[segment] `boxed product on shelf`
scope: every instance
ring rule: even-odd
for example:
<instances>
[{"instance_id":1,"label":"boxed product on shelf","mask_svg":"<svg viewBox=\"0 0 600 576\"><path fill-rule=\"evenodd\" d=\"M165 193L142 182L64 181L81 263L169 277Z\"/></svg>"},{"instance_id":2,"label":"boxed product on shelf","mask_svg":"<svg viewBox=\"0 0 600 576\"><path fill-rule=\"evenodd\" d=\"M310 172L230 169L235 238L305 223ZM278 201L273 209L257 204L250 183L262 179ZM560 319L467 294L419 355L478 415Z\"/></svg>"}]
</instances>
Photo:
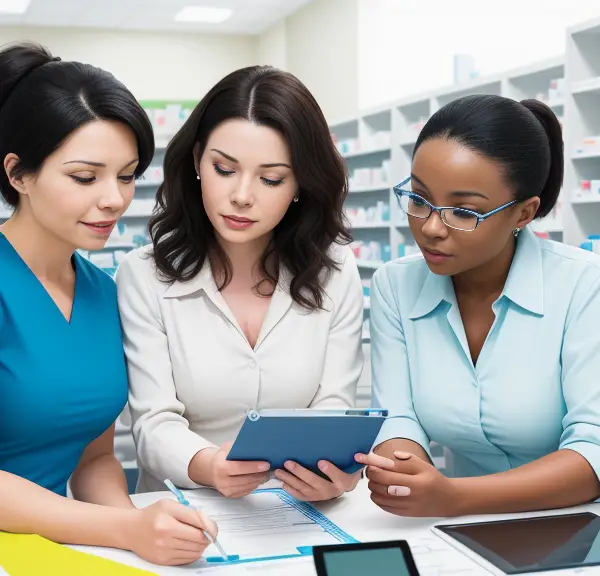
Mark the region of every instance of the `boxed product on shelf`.
<instances>
[{"instance_id":1,"label":"boxed product on shelf","mask_svg":"<svg viewBox=\"0 0 600 576\"><path fill-rule=\"evenodd\" d=\"M358 168L353 171L349 178L350 188L363 188L375 186L385 186L389 185L390 178L391 160L386 160L381 165L376 167Z\"/></svg>"},{"instance_id":2,"label":"boxed product on shelf","mask_svg":"<svg viewBox=\"0 0 600 576\"><path fill-rule=\"evenodd\" d=\"M600 254L600 234L596 235L589 235L587 239L579 245L581 248Z\"/></svg>"},{"instance_id":3,"label":"boxed product on shelf","mask_svg":"<svg viewBox=\"0 0 600 576\"><path fill-rule=\"evenodd\" d=\"M369 279L362 279L361 282L362 282L363 294L366 297L370 297L370 292L371 280Z\"/></svg>"},{"instance_id":4,"label":"boxed product on shelf","mask_svg":"<svg viewBox=\"0 0 600 576\"><path fill-rule=\"evenodd\" d=\"M574 153L575 155L592 154L596 153L600 155L600 136L596 136L592 135L584 138L582 140L575 148Z\"/></svg>"},{"instance_id":5,"label":"boxed product on shelf","mask_svg":"<svg viewBox=\"0 0 600 576\"><path fill-rule=\"evenodd\" d=\"M342 139L337 141L336 144L338 150L342 155L346 155L354 153L358 151L358 138L353 138L351 139Z\"/></svg>"},{"instance_id":6,"label":"boxed product on shelf","mask_svg":"<svg viewBox=\"0 0 600 576\"><path fill-rule=\"evenodd\" d=\"M391 249L390 245L375 241L354 241L352 244L352 250L357 260L377 262L385 262L391 260Z\"/></svg>"},{"instance_id":7,"label":"boxed product on shelf","mask_svg":"<svg viewBox=\"0 0 600 576\"><path fill-rule=\"evenodd\" d=\"M565 97L565 78L559 78L557 79L552 79L549 86L548 99L551 102L555 100L559 100Z\"/></svg>"},{"instance_id":8,"label":"boxed product on shelf","mask_svg":"<svg viewBox=\"0 0 600 576\"><path fill-rule=\"evenodd\" d=\"M352 226L357 226L363 224L373 224L389 222L390 219L389 204L379 200L374 206L364 207L346 207L346 216Z\"/></svg>"},{"instance_id":9,"label":"boxed product on shelf","mask_svg":"<svg viewBox=\"0 0 600 576\"><path fill-rule=\"evenodd\" d=\"M573 195L575 199L591 199L600 195L600 179L594 179L592 180L581 180L579 187L575 190Z\"/></svg>"}]
</instances>

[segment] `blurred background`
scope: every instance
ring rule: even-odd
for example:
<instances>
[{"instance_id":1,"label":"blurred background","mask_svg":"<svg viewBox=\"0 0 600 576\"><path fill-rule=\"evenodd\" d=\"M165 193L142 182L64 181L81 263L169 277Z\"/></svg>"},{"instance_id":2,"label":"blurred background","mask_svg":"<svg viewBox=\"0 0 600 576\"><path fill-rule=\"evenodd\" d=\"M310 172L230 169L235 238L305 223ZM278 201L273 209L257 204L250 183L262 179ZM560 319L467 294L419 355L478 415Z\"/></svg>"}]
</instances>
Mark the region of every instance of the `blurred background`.
<instances>
[{"instance_id":1,"label":"blurred background","mask_svg":"<svg viewBox=\"0 0 600 576\"><path fill-rule=\"evenodd\" d=\"M24 39L41 42L62 58L88 62L111 72L129 87L147 110L156 131L157 149L152 167L136 185L135 199L104 250L83 254L112 275L129 249L148 243L147 222L153 208L155 192L162 179L162 162L166 145L207 90L230 71L253 64L268 64L290 71L306 84L322 107L338 147L346 160L351 184L345 210L354 234L354 249L363 282L365 303L363 339L367 361L359 391L359 404L370 403L369 333L370 278L381 263L416 251L405 218L397 206L390 187L408 175L414 143L423 124L440 107L458 97L475 93L500 94L514 99L537 98L549 103L563 124L565 147L565 182L558 206L548 218L535 224L537 234L600 253L600 0L504 0L498 3L473 0L211 0L0 0L0 44ZM133 484L136 474L135 456L126 414L119 426L117 452ZM0 221L9 217L11 212L0 204ZM444 467L443 452L439 449L437 464Z\"/></svg>"}]
</instances>

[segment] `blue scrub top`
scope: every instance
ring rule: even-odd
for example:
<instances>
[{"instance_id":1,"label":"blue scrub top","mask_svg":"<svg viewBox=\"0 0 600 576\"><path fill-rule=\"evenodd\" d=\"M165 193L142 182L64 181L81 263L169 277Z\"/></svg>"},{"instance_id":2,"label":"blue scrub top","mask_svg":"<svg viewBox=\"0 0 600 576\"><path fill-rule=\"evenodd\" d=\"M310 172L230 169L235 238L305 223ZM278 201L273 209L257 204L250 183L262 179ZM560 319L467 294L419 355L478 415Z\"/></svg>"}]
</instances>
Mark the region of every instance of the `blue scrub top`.
<instances>
[{"instance_id":1,"label":"blue scrub top","mask_svg":"<svg viewBox=\"0 0 600 576\"><path fill-rule=\"evenodd\" d=\"M513 261L503 292L493 305L495 320L475 366L472 361L451 278L432 274L422 257L411 257L387 264L375 273L371 291L371 335L374 405L389 409L391 417L383 426L377 443L393 438L408 438L428 449L432 440L450 449L449 475L478 476L510 470L563 448L580 453L600 477L600 256L560 243L539 239L527 227L519 236Z\"/></svg>"},{"instance_id":2,"label":"blue scrub top","mask_svg":"<svg viewBox=\"0 0 600 576\"><path fill-rule=\"evenodd\" d=\"M126 404L128 387L115 285L111 278L77 253L74 257L76 276L75 293L71 321L67 321L43 286L4 236L0 232L0 470L20 476L60 495L66 495L67 483L85 448L112 425Z\"/></svg>"}]
</instances>

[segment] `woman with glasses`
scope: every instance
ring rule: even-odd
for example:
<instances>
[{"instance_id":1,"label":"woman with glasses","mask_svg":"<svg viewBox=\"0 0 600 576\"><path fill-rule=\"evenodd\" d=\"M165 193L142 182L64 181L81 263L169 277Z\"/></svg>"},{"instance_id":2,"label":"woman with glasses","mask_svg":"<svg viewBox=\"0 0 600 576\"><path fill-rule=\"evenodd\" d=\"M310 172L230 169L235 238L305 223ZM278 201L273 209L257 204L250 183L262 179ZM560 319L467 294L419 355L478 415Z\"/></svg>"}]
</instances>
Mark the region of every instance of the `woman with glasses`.
<instances>
[{"instance_id":1,"label":"woman with glasses","mask_svg":"<svg viewBox=\"0 0 600 576\"><path fill-rule=\"evenodd\" d=\"M414 150L411 175L395 189L401 208L408 214L411 231L423 255L391 262L375 273L370 298L374 404L388 408L392 417L385 423L373 454L356 456L358 461L367 465L373 500L386 511L405 516L445 516L508 512L565 507L592 501L600 495L600 258L587 251L537 238L529 223L553 212L563 180L563 148L560 124L550 108L535 100L519 102L497 96L477 95L456 100L435 113L422 130ZM447 477L433 466L429 447L431 440L446 446L451 454Z\"/></svg>"},{"instance_id":2,"label":"woman with glasses","mask_svg":"<svg viewBox=\"0 0 600 576\"><path fill-rule=\"evenodd\" d=\"M158 209L149 226L154 245L130 254L120 266L117 283L130 381L130 405L140 468L139 490L162 490L167 477L183 488L211 485L228 497L246 496L269 478L269 463L227 461L228 452L249 410L271 408L345 408L353 406L361 370L362 287L341 211L347 191L346 172L319 106L305 86L292 75L273 68L256 66L232 72L207 93L168 147L165 158L165 179L158 192ZM284 469L272 471L292 496L306 501L335 498L356 485L359 475L347 475L328 462L319 463L325 478L289 461Z\"/></svg>"}]
</instances>

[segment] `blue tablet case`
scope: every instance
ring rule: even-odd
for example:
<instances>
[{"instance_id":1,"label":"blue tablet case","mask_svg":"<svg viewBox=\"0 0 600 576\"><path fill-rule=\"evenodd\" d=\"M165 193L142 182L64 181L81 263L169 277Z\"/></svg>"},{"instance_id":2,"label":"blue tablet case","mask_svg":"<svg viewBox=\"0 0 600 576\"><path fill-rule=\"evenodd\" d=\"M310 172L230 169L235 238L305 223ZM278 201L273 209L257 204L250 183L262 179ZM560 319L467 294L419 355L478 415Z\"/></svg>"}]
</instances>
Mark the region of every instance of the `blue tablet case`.
<instances>
[{"instance_id":1,"label":"blue tablet case","mask_svg":"<svg viewBox=\"0 0 600 576\"><path fill-rule=\"evenodd\" d=\"M286 461L291 460L322 476L317 464L322 460L327 460L347 473L354 473L363 467L354 460L355 453L367 453L371 450L387 414L387 410L334 410L328 411L312 410L268 410L263 412L251 411L247 416L227 458L231 461L267 461L271 466L271 470L282 469Z\"/></svg>"}]
</instances>

